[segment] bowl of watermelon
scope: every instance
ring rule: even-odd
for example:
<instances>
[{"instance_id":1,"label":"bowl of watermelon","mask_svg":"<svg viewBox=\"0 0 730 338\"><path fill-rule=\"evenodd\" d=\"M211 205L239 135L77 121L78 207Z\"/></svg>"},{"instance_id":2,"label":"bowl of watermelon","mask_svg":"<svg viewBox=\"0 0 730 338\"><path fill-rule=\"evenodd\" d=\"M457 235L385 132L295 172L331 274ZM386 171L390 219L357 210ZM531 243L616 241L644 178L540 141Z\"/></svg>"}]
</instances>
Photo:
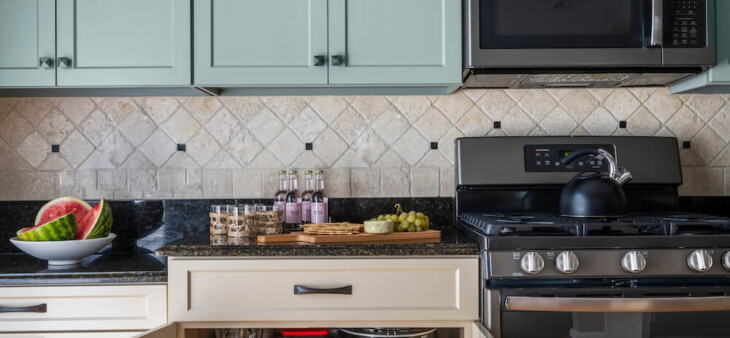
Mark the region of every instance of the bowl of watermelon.
<instances>
[{"instance_id":1,"label":"bowl of watermelon","mask_svg":"<svg viewBox=\"0 0 730 338\"><path fill-rule=\"evenodd\" d=\"M40 259L47 260L49 265L62 265L79 264L81 259L98 251L113 241L117 236L110 231L113 221L110 205L103 198L94 208L83 200L73 197L62 197L49 202L41 208L36 217L34 226L22 229L17 232L17 236L10 239L11 243L26 253Z\"/></svg>"}]
</instances>

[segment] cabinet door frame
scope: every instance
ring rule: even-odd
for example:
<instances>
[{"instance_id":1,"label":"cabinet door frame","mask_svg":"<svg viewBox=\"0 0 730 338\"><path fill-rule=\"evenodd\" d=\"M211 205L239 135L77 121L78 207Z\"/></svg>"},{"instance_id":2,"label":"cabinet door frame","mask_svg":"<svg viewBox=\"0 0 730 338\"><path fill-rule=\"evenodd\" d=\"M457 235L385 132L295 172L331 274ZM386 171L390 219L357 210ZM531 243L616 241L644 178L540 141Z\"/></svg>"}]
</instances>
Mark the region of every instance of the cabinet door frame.
<instances>
[{"instance_id":1,"label":"cabinet door frame","mask_svg":"<svg viewBox=\"0 0 730 338\"><path fill-rule=\"evenodd\" d=\"M442 63L437 65L417 66L408 65L388 66L365 66L359 67L348 64L348 58L354 57L348 51L348 0L329 0L329 49L331 55L344 55L344 66L330 66L329 83L333 85L360 85L377 84L410 85L437 84L461 83L462 63L462 48L461 1L455 0L440 0L444 11L443 18L442 36L443 46ZM412 12L417 14L417 9Z\"/></svg>"},{"instance_id":2,"label":"cabinet door frame","mask_svg":"<svg viewBox=\"0 0 730 338\"><path fill-rule=\"evenodd\" d=\"M213 40L213 12L214 0L194 0L194 23L195 27L193 31L194 41L194 72L193 81L196 86L210 86L214 87L241 86L260 87L282 85L294 86L303 85L326 85L328 80L327 5L328 0L308 0L310 8L310 57L306 66L302 67L260 66L238 66L216 67L213 63L214 59ZM314 66L314 55L323 55L326 62L320 66ZM266 32L256 32L253 34L266 34Z\"/></svg>"},{"instance_id":3,"label":"cabinet door frame","mask_svg":"<svg viewBox=\"0 0 730 338\"><path fill-rule=\"evenodd\" d=\"M173 58L171 67L125 67L103 68L78 68L76 50L76 30L75 9L77 5L77 0L57 0L57 39L58 43L57 60L64 57L71 59L71 67L65 68L57 65L57 83L58 87L91 86L99 87L106 86L122 87L127 86L141 87L150 86L175 86L191 84L191 5L190 0L171 0L173 15L172 39L173 43Z\"/></svg>"},{"instance_id":4,"label":"cabinet door frame","mask_svg":"<svg viewBox=\"0 0 730 338\"><path fill-rule=\"evenodd\" d=\"M56 52L56 7L55 0L25 0L28 1L36 1L38 7L36 19L38 23L37 47L38 54L35 59L35 63L36 67L28 68L4 68L0 67L0 87L48 87L55 86L56 82L56 78L55 65L46 69L40 68L40 58L50 57L55 64Z\"/></svg>"}]
</instances>

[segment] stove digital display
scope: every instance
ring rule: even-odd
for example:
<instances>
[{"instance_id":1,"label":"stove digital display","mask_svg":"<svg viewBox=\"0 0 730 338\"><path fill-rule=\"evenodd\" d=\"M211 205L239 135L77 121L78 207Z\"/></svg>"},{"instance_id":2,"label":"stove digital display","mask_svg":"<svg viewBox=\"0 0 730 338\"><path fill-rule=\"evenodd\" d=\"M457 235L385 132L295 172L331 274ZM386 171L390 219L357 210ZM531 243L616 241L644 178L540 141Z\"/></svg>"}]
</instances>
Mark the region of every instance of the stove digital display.
<instances>
[{"instance_id":1,"label":"stove digital display","mask_svg":"<svg viewBox=\"0 0 730 338\"><path fill-rule=\"evenodd\" d=\"M526 172L578 172L591 170L604 171L608 171L608 164L601 160L595 160L592 155L583 156L577 159L571 164L563 166L560 161L564 158L570 156L573 152L583 148L593 147L597 147L605 149L615 157L616 153L615 146L611 145L566 145L526 145L524 148L525 168Z\"/></svg>"},{"instance_id":2,"label":"stove digital display","mask_svg":"<svg viewBox=\"0 0 730 338\"><path fill-rule=\"evenodd\" d=\"M559 152L561 153L560 154L561 158L564 158L570 156L572 153L572 151L568 150L564 150Z\"/></svg>"}]
</instances>

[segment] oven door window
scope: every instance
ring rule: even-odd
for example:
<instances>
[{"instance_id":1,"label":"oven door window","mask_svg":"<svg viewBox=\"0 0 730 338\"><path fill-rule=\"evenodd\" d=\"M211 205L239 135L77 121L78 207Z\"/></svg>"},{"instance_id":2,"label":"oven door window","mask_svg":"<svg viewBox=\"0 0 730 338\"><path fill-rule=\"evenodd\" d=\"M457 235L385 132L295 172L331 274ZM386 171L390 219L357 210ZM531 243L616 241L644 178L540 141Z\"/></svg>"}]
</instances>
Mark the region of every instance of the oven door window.
<instances>
[{"instance_id":1,"label":"oven door window","mask_svg":"<svg viewBox=\"0 0 730 338\"><path fill-rule=\"evenodd\" d=\"M582 48L640 48L648 45L651 33L651 0L480 0L480 48L485 49Z\"/></svg>"}]
</instances>

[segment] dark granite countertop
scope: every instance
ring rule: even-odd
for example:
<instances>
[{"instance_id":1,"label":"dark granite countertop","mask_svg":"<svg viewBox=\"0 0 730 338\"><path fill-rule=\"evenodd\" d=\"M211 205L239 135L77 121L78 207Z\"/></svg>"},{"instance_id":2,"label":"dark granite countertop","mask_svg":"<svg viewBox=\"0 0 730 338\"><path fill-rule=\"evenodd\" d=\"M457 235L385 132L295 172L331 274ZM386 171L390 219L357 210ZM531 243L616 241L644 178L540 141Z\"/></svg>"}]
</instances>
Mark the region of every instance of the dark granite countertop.
<instances>
[{"instance_id":1,"label":"dark granite countertop","mask_svg":"<svg viewBox=\"0 0 730 338\"><path fill-rule=\"evenodd\" d=\"M318 244L298 243L276 244L258 244L255 239L232 239L231 243L223 236L220 243L211 244L211 238L208 233L204 233L170 243L155 251L156 256L256 256L260 257L285 256L437 256L455 255L466 256L477 256L480 252L478 245L454 228L441 228L442 234L440 242L425 244Z\"/></svg>"},{"instance_id":2,"label":"dark granite countertop","mask_svg":"<svg viewBox=\"0 0 730 338\"><path fill-rule=\"evenodd\" d=\"M91 284L114 283L163 283L167 281L165 258L156 257L149 253L132 253L128 254L110 253L94 254L83 259L80 265L72 266L62 266L56 267L47 265L46 261L37 259L26 254L0 254L0 286L51 284Z\"/></svg>"}]
</instances>

